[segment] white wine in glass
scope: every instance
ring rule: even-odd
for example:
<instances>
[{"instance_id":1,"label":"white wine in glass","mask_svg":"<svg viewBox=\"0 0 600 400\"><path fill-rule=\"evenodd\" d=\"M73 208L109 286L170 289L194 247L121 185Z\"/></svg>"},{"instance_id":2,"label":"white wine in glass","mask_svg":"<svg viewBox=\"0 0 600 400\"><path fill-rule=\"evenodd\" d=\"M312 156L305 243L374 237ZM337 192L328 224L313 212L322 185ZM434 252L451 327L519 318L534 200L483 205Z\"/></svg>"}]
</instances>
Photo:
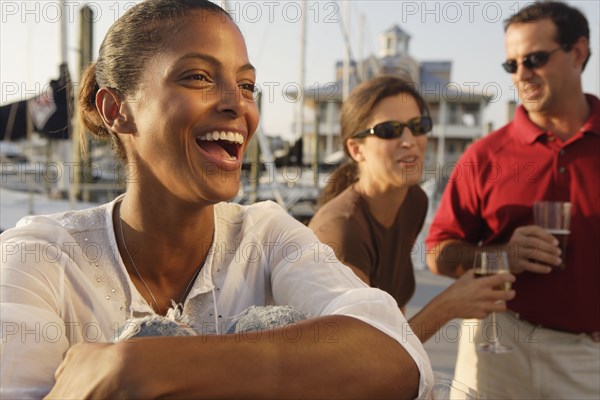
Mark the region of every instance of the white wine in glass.
<instances>
[{"instance_id":1,"label":"white wine in glass","mask_svg":"<svg viewBox=\"0 0 600 400\"><path fill-rule=\"evenodd\" d=\"M497 250L491 250L487 251L476 251L474 261L474 273L475 277L483 277L510 272L507 255L505 251ZM506 353L512 351L512 347L507 346L500 344L497 328L496 315L493 311L491 314L492 334L488 342L477 344L477 351L493 353ZM511 282L506 282L493 288L496 290L503 290L507 291L511 289Z\"/></svg>"}]
</instances>

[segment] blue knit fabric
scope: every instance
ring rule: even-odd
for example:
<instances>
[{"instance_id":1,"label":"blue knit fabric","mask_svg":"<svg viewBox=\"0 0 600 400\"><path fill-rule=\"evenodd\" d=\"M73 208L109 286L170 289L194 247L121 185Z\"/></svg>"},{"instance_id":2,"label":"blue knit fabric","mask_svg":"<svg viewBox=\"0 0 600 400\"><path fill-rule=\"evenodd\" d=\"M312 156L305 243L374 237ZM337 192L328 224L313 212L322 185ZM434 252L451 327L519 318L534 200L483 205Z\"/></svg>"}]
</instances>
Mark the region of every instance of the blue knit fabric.
<instances>
[{"instance_id":1,"label":"blue knit fabric","mask_svg":"<svg viewBox=\"0 0 600 400\"><path fill-rule=\"evenodd\" d=\"M289 306L265 306L263 307L251 306L240 314L231 328L227 333L236 333L271 329L284 326L307 319L307 315Z\"/></svg>"},{"instance_id":2,"label":"blue knit fabric","mask_svg":"<svg viewBox=\"0 0 600 400\"><path fill-rule=\"evenodd\" d=\"M154 336L194 336L199 334L182 320L180 312L176 307L173 312L169 312L167 316L153 315L140 318L133 318L126 321L117 334L116 342L121 342L129 339L136 338ZM238 315L234 323L227 333L236 333L265 330L289 325L306 319L307 315L297 310L290 306L251 306Z\"/></svg>"}]
</instances>

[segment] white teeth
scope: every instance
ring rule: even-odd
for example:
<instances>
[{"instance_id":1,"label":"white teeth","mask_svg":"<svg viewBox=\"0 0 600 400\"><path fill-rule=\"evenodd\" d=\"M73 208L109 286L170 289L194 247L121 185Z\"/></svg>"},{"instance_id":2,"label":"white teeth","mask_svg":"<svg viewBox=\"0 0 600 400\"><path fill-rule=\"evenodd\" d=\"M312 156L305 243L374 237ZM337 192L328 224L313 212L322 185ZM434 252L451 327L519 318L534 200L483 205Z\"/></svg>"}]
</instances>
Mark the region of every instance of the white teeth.
<instances>
[{"instance_id":1,"label":"white teeth","mask_svg":"<svg viewBox=\"0 0 600 400\"><path fill-rule=\"evenodd\" d=\"M212 141L223 140L235 143L242 144L244 143L244 137L240 133L234 132L218 131L214 131L205 134L197 138L200 140L208 141Z\"/></svg>"}]
</instances>

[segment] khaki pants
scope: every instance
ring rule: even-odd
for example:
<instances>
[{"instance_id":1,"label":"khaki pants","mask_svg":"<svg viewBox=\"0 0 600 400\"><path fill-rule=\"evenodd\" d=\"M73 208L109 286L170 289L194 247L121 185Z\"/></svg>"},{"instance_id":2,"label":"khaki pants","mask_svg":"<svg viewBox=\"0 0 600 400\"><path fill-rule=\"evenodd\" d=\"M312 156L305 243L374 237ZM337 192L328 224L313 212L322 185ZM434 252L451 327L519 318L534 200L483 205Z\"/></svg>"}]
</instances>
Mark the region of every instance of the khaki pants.
<instances>
[{"instance_id":1,"label":"khaki pants","mask_svg":"<svg viewBox=\"0 0 600 400\"><path fill-rule=\"evenodd\" d=\"M493 354L476 352L475 345L490 337L492 330L489 316L486 320L463 320L454 379L470 386L489 399L600 399L600 342L594 342L589 335L567 333L538 327L518 319L511 312L497 314L500 343L513 347L513 352L502 354Z\"/></svg>"}]
</instances>

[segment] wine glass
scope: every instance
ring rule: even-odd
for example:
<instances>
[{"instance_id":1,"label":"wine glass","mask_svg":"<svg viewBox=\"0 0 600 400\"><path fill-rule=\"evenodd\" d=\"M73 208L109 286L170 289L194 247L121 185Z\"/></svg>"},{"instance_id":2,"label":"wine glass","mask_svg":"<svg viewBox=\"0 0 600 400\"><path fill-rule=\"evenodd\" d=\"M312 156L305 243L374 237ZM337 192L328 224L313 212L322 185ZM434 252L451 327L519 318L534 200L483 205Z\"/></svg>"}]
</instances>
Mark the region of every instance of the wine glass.
<instances>
[{"instance_id":1,"label":"wine glass","mask_svg":"<svg viewBox=\"0 0 600 400\"><path fill-rule=\"evenodd\" d=\"M431 400L484 400L486 397L466 385L453 379L454 378L449 375L434 370L434 383L431 395Z\"/></svg>"},{"instance_id":2,"label":"wine glass","mask_svg":"<svg viewBox=\"0 0 600 400\"><path fill-rule=\"evenodd\" d=\"M486 251L476 251L474 261L474 274L476 278L511 272L509 271L508 258L506 252L501 250L490 250ZM477 344L477 351L493 353L506 353L512 351L512 347L507 346L500 344L497 328L496 315L493 311L491 315L492 335L488 342ZM511 282L506 282L493 288L495 290L503 290L507 291L511 289Z\"/></svg>"}]
</instances>

